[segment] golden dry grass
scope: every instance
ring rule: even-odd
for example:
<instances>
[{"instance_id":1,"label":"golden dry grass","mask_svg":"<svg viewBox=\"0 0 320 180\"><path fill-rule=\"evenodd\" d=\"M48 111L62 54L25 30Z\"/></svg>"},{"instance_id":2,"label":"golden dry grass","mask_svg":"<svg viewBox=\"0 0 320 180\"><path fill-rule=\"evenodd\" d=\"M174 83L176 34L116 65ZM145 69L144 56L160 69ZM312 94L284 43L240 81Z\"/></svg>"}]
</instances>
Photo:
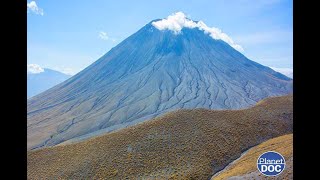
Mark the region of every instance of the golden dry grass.
<instances>
[{"instance_id":1,"label":"golden dry grass","mask_svg":"<svg viewBox=\"0 0 320 180\"><path fill-rule=\"evenodd\" d=\"M267 151L274 151L278 152L283 155L286 161L286 167L284 171L277 177L269 177L270 180L275 178L282 179L292 179L292 169L293 147L293 134L287 134L289 135L284 135L264 142L259 145L252 148L244 155L233 163L227 168L217 175L212 176L212 180L223 180L228 179L235 176L242 177L248 177L246 178L252 177L252 179L268 179L268 178L263 176L262 174L258 172L257 167L257 160L259 156L263 153ZM251 173L255 171L257 173ZM248 175L250 173L253 175Z\"/></svg>"},{"instance_id":2,"label":"golden dry grass","mask_svg":"<svg viewBox=\"0 0 320 180\"><path fill-rule=\"evenodd\" d=\"M135 126L77 143L52 147L32 151L28 151L28 179L198 179L208 179L215 173L222 169L231 162L240 156L242 152L249 148L275 137L292 132L292 96L268 98L253 108L241 110L228 110L218 111L201 109L176 111Z\"/></svg>"}]
</instances>

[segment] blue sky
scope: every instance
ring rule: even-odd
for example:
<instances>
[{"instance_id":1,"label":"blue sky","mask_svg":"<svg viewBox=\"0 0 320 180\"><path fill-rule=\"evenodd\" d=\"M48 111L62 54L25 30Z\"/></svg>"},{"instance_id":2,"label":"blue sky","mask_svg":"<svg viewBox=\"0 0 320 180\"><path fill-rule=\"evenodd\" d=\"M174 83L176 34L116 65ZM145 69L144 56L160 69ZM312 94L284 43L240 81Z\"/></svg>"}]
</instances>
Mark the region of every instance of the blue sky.
<instances>
[{"instance_id":1,"label":"blue sky","mask_svg":"<svg viewBox=\"0 0 320 180\"><path fill-rule=\"evenodd\" d=\"M183 0L161 0L156 1L138 0L137 1L123 0L112 1L108 0L74 1L57 0L53 1L41 0L27 1L28 5L27 14L27 53L28 64L37 64L42 67L54 69L71 74L75 74L95 61L113 47L148 23L153 19L164 18L173 13L178 11L182 11L190 18L194 20L202 20L210 27L217 27L227 34L238 44L242 46L244 50L243 54L250 59L267 66L287 69L292 69L293 63L293 29L292 0L231 0L227 1L223 0L191 0L187 1Z\"/></svg>"}]
</instances>

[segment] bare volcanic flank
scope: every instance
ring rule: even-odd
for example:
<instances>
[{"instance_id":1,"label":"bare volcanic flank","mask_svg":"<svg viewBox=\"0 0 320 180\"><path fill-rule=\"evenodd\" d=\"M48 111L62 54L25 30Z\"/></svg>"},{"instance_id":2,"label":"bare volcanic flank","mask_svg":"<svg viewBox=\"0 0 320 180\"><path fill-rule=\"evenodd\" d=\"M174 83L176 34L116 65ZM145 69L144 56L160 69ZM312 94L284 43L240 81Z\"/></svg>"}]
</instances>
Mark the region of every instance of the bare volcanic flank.
<instances>
[{"instance_id":1,"label":"bare volcanic flank","mask_svg":"<svg viewBox=\"0 0 320 180\"><path fill-rule=\"evenodd\" d=\"M235 159L239 158L242 152L267 140L286 134L292 133L293 113L292 96L268 98L252 108L240 110L207 110L203 109L187 110L178 110L137 125L77 143L61 145L28 151L28 179L141 179L145 178L168 179L208 179Z\"/></svg>"},{"instance_id":2,"label":"bare volcanic flank","mask_svg":"<svg viewBox=\"0 0 320 180\"><path fill-rule=\"evenodd\" d=\"M199 108L214 109L237 109L252 106L258 101L266 97L288 94L292 91L292 80L285 76L255 62L250 60L222 40L214 39L203 31L196 28L183 28L180 33L175 33L169 30L159 30L149 23L115 47L87 68L66 81L28 100L28 149L55 145L70 139L88 137L132 125L174 110Z\"/></svg>"}]
</instances>

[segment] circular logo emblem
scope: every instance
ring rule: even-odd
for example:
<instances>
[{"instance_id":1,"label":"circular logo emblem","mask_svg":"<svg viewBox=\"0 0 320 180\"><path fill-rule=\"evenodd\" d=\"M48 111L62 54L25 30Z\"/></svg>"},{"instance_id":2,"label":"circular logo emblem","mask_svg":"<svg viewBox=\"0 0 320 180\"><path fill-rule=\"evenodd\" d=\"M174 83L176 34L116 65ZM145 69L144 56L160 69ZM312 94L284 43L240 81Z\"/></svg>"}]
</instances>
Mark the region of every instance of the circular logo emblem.
<instances>
[{"instance_id":1,"label":"circular logo emblem","mask_svg":"<svg viewBox=\"0 0 320 180\"><path fill-rule=\"evenodd\" d=\"M285 168L285 160L283 156L279 153L274 151L270 151L266 152L261 155L260 156L257 161L257 167L259 171L263 174L267 176L276 176L280 174Z\"/></svg>"}]
</instances>

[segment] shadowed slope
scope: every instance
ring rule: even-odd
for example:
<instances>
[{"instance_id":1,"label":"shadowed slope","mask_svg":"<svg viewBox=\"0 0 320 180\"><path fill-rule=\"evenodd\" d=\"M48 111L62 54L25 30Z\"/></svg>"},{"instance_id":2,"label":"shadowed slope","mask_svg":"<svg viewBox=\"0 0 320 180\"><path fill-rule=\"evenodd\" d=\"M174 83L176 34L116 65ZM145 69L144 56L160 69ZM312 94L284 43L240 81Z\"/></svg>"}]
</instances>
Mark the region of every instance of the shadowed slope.
<instances>
[{"instance_id":1,"label":"shadowed slope","mask_svg":"<svg viewBox=\"0 0 320 180\"><path fill-rule=\"evenodd\" d=\"M120 179L155 178L164 179L168 178L191 179L207 179L237 158L247 149L272 138L292 132L292 96L268 98L250 109L236 110L207 110L203 109L187 110L180 110L171 112L147 122L78 143L45 148L28 152L28 179L56 178L69 179Z\"/></svg>"}]
</instances>

